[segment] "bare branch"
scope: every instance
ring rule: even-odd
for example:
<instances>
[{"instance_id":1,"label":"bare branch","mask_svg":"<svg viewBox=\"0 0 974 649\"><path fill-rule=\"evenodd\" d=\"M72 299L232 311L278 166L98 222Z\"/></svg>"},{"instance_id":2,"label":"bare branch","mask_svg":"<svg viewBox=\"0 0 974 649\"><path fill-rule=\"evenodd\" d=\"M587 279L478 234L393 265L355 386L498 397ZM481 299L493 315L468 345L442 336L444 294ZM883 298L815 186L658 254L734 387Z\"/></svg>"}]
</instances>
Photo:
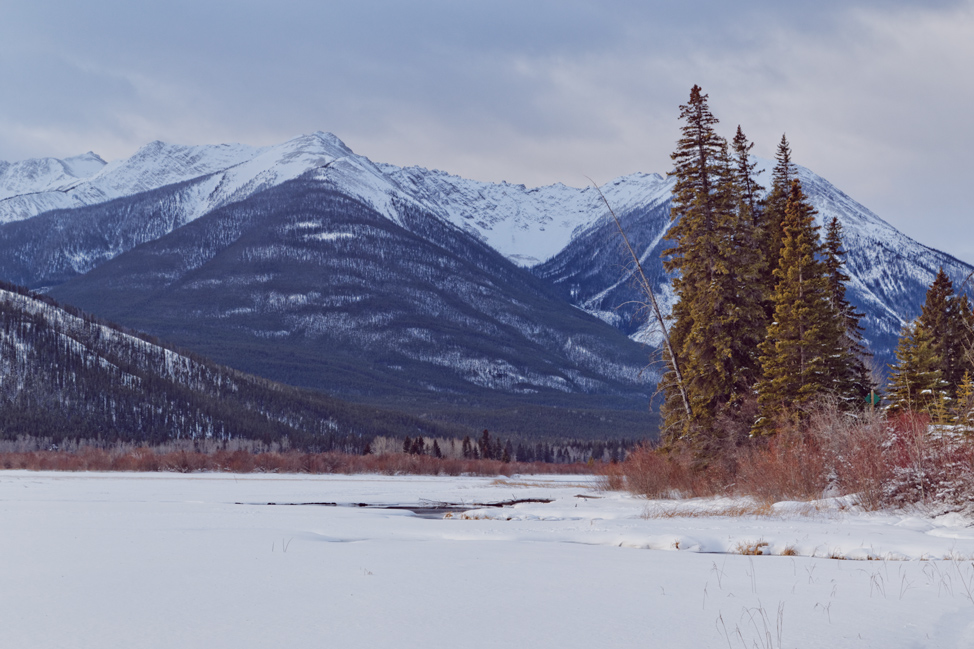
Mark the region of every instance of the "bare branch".
<instances>
[{"instance_id":1,"label":"bare branch","mask_svg":"<svg viewBox=\"0 0 974 649\"><path fill-rule=\"evenodd\" d=\"M635 265L639 286L647 297L653 314L661 331L664 343L667 349L670 364L675 376L678 390L679 390L688 420L692 419L692 414L688 396L679 366L677 356L673 348L664 317L660 309L653 289L644 272L640 259L632 247L619 219L596 183L589 178L612 217L616 225L628 251Z\"/></svg>"}]
</instances>

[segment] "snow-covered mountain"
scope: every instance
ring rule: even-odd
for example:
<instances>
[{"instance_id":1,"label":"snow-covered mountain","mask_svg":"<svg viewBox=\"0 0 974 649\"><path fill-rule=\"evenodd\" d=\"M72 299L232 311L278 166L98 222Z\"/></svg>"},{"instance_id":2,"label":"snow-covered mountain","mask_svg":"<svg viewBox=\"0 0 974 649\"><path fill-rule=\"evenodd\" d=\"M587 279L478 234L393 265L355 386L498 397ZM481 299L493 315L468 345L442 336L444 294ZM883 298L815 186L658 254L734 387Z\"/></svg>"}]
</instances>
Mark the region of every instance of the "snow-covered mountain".
<instances>
[{"instance_id":1,"label":"snow-covered mountain","mask_svg":"<svg viewBox=\"0 0 974 649\"><path fill-rule=\"evenodd\" d=\"M275 301L284 316L274 336L295 334L302 320L279 301L310 294L309 290L291 291L286 282L267 293L255 288L266 275L283 282L281 275L252 269L287 265L296 253L294 236L313 246L317 269L338 263L327 255L346 254L353 241L364 268L357 281L395 282L395 272L425 274L427 298L413 303L411 316L425 321L423 336L434 336L437 326L463 329L462 345L471 345L469 333L487 337L494 326L428 319L433 304L460 299L472 305L471 297L449 285L448 277L413 265L392 271L410 236L426 240L421 258L445 269L457 255L474 255L478 285L490 286L491 300L503 300L503 291L517 284L519 293L505 299L530 307L515 319L522 336L534 327L526 313L556 295L639 341L654 341L651 329L638 316L640 295L630 285L616 227L595 189L555 185L538 188L473 181L439 171L377 163L354 153L333 134L317 132L269 148L240 145L182 146L151 142L129 159L106 164L93 153L61 161L48 159L0 165L0 278L57 293L65 298L84 295L94 304L108 304L112 285L161 290L186 282L247 236L254 222L267 237L283 236L272 223L255 217L255 208L289 223L289 239L262 248L251 269L232 280L253 289L244 310ZM972 267L909 239L809 169L799 168L799 175L822 220L836 215L844 227L851 300L866 314L867 337L882 361L888 360L901 324L917 314L927 286L940 266L959 283ZM626 229L667 307L674 300L658 257L666 244L672 181L657 174L638 173L616 179L600 188ZM289 191L297 195L321 190L329 196L300 223L276 207L288 203ZM353 300L365 287L338 284L336 270L319 293L334 301ZM343 197L362 207L356 226L334 214L333 197ZM510 364L513 357L495 351L477 356L475 367ZM515 270L527 269L548 284L553 294L529 285ZM553 376L569 377L571 369L563 357ZM490 247L504 257L484 257L474 242ZM384 306L378 300L370 317L382 319ZM372 224L366 230L387 235L366 236L362 219ZM258 198L272 190L276 204ZM534 378L524 385L554 386ZM231 279L212 276L208 281L226 284ZM122 277L122 267L142 278ZM209 221L197 229L188 226L205 218ZM573 338L562 331L550 340ZM539 365L528 372L545 377ZM136 250L157 241L161 247ZM145 279L146 271L165 281ZM397 346L393 335L382 344ZM329 328L327 318L314 326Z\"/></svg>"},{"instance_id":2,"label":"snow-covered mountain","mask_svg":"<svg viewBox=\"0 0 974 649\"><path fill-rule=\"evenodd\" d=\"M530 266L550 258L568 244L573 235L604 211L602 201L594 187L576 189L560 184L539 188L474 181L440 171L375 163L354 153L333 134L319 132L263 149L239 144L194 146L171 145L156 141L145 146L128 159L107 164L93 153L63 160L47 158L9 164L0 161L0 223L18 222L48 211L84 207L180 184L192 184L193 196L183 196L181 224L212 210L309 172L344 193L367 203L394 221L399 217L394 202L413 202L475 235L521 266ZM660 175L638 173L613 180L601 188L611 205L624 211L651 202L670 189Z\"/></svg>"},{"instance_id":3,"label":"snow-covered mountain","mask_svg":"<svg viewBox=\"0 0 974 649\"><path fill-rule=\"evenodd\" d=\"M71 209L94 205L190 181L200 183L198 197L186 206L186 221L228 203L245 198L256 191L294 178L315 167L328 165L349 152L337 138L320 133L295 139L276 146L260 148L237 144L193 146L172 145L157 141L147 144L128 159L107 164L93 153L65 160L41 159L8 164L0 162L0 223L20 221L54 209Z\"/></svg>"},{"instance_id":4,"label":"snow-covered mountain","mask_svg":"<svg viewBox=\"0 0 974 649\"><path fill-rule=\"evenodd\" d=\"M604 202L594 187L578 189L559 184L530 189L524 186L473 181L439 171L431 171L418 167L401 168L384 164L378 167L404 191L432 212L475 235L519 265L530 267L552 257L568 245L574 236L605 213ZM655 202L670 192L670 186L660 175L639 173L615 179L600 189L614 209L629 210Z\"/></svg>"},{"instance_id":5,"label":"snow-covered mountain","mask_svg":"<svg viewBox=\"0 0 974 649\"><path fill-rule=\"evenodd\" d=\"M614 329L558 298L543 282L470 235L420 208L401 206L397 222L310 176L286 183L214 211L155 240L144 243L49 291L59 299L196 350L218 361L274 379L365 399L397 399L416 392L474 396L505 394L567 405L585 394L604 403L610 397L645 405L653 378L640 372L646 356L641 347Z\"/></svg>"}]
</instances>

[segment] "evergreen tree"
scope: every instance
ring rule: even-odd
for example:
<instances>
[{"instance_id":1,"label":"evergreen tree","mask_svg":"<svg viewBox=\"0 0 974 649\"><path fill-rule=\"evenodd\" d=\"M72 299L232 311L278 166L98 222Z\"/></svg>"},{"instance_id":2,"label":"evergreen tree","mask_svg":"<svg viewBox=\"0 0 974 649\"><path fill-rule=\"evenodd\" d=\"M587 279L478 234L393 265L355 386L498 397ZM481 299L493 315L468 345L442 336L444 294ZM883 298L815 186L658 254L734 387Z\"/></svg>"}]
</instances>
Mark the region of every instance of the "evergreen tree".
<instances>
[{"instance_id":1,"label":"evergreen tree","mask_svg":"<svg viewBox=\"0 0 974 649\"><path fill-rule=\"evenodd\" d=\"M679 298L673 308L672 317L674 322L670 332L671 342L676 358L669 360L668 366L685 364L684 348L693 327L693 304L700 282L694 274L702 269L708 282L714 273L707 253L714 253L713 226L715 207L712 194L716 173L716 162L722 143L714 128L718 121L709 110L708 97L694 84L688 104L680 106L680 119L684 121L676 151L671 155L676 179L670 221L677 221L668 234L675 246L663 253L669 258L663 263L667 270L681 272L673 281L673 288ZM663 377L660 385L665 398L662 408L665 438L673 440L686 436L692 422L694 409L691 405L682 403L682 395L674 371L670 370ZM690 400L690 377L684 376L686 396Z\"/></svg>"},{"instance_id":2,"label":"evergreen tree","mask_svg":"<svg viewBox=\"0 0 974 649\"><path fill-rule=\"evenodd\" d=\"M492 443L491 438L487 429L485 429L482 434L481 438L479 442L480 448L479 456L484 459L493 459L492 454Z\"/></svg>"},{"instance_id":3,"label":"evergreen tree","mask_svg":"<svg viewBox=\"0 0 974 649\"><path fill-rule=\"evenodd\" d=\"M792 183L798 176L791 160L791 149L786 137L783 134L775 155L776 163L772 175L772 184L765 201L759 234L761 241L760 248L765 256L768 270L763 277L763 291L766 298L765 305L768 323L773 320L774 304L772 299L777 281L774 272L781 257L781 251L784 233L784 226L787 205Z\"/></svg>"},{"instance_id":4,"label":"evergreen tree","mask_svg":"<svg viewBox=\"0 0 974 649\"><path fill-rule=\"evenodd\" d=\"M974 428L974 379L970 371L966 371L957 390L957 397L954 403L955 406L954 411L955 419L969 434Z\"/></svg>"},{"instance_id":5,"label":"evergreen tree","mask_svg":"<svg viewBox=\"0 0 974 649\"><path fill-rule=\"evenodd\" d=\"M757 387L761 414L753 429L760 434L774 434L776 421L785 415L801 420L811 403L835 391L835 382L830 373L830 360L834 355L843 353L838 315L831 306L827 267L822 260L823 252L814 220L815 211L808 202L799 182L794 180L787 204L781 255L775 275L778 280L773 296L774 318L760 347L763 376Z\"/></svg>"},{"instance_id":6,"label":"evergreen tree","mask_svg":"<svg viewBox=\"0 0 974 649\"><path fill-rule=\"evenodd\" d=\"M974 307L966 294L961 294L957 300L956 305L957 317L956 321L959 332L959 347L962 371L974 373Z\"/></svg>"},{"instance_id":7,"label":"evergreen tree","mask_svg":"<svg viewBox=\"0 0 974 649\"><path fill-rule=\"evenodd\" d=\"M834 313L838 314L841 331L842 353L834 355L829 362L829 374L833 377L835 394L843 408L857 410L863 408L866 398L874 388L866 361L871 357L862 340L863 329L860 323L861 314L847 301L845 285L849 278L844 271L844 260L845 252L842 246L842 227L835 216L827 224L826 229L824 262L827 272L830 302Z\"/></svg>"},{"instance_id":8,"label":"evergreen tree","mask_svg":"<svg viewBox=\"0 0 974 649\"><path fill-rule=\"evenodd\" d=\"M732 144L733 150L734 171L737 184L740 189L741 211L749 217L754 227L760 228L762 220L762 202L761 195L765 188L757 182L755 172L758 163L750 159L750 152L753 148L754 144L748 140L739 124Z\"/></svg>"},{"instance_id":9,"label":"evergreen tree","mask_svg":"<svg viewBox=\"0 0 974 649\"><path fill-rule=\"evenodd\" d=\"M421 455L425 454L425 441L423 437L419 436L412 442L412 446L409 453L416 455Z\"/></svg>"},{"instance_id":10,"label":"evergreen tree","mask_svg":"<svg viewBox=\"0 0 974 649\"><path fill-rule=\"evenodd\" d=\"M918 322L931 336L934 350L940 360L939 368L942 378L945 382L948 396L954 396L966 370L970 367L966 352L970 334L967 325L969 308L966 296L956 297L951 281L941 267L927 293Z\"/></svg>"},{"instance_id":11,"label":"evergreen tree","mask_svg":"<svg viewBox=\"0 0 974 649\"><path fill-rule=\"evenodd\" d=\"M759 368L755 350L763 332L763 319L753 215L744 209L737 171L726 141L713 130L718 121L710 111L706 96L694 85L688 104L681 106L680 117L684 122L673 158L675 182L671 219L675 222L668 236L674 246L664 253L666 270L679 271L673 285L678 298L673 310L674 323L670 333L689 403L689 419L671 370L660 383L664 391L664 438L671 443L681 439L692 442L702 454L710 453L714 420L721 411L731 408L751 390Z\"/></svg>"},{"instance_id":12,"label":"evergreen tree","mask_svg":"<svg viewBox=\"0 0 974 649\"><path fill-rule=\"evenodd\" d=\"M893 413L908 411L930 414L943 397L945 385L939 368L941 363L936 351L932 336L918 321L904 326L896 352L897 364L890 367L891 371L886 398L890 402L889 411Z\"/></svg>"}]
</instances>

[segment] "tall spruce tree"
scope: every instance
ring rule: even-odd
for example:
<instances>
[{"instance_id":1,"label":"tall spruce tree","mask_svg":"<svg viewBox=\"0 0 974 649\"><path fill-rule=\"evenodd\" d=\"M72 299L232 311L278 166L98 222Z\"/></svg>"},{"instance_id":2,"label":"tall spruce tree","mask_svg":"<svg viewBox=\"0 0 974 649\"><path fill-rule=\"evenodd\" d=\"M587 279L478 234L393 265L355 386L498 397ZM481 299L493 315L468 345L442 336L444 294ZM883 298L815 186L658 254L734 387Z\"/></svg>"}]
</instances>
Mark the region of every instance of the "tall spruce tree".
<instances>
[{"instance_id":1,"label":"tall spruce tree","mask_svg":"<svg viewBox=\"0 0 974 649\"><path fill-rule=\"evenodd\" d=\"M732 143L736 182L740 189L741 210L750 218L753 226L758 229L761 225L762 195L765 188L756 181L756 173L757 161L751 161L750 152L754 146L754 142L749 142L739 124Z\"/></svg>"},{"instance_id":2,"label":"tall spruce tree","mask_svg":"<svg viewBox=\"0 0 974 649\"><path fill-rule=\"evenodd\" d=\"M959 330L961 361L961 368L964 373L970 372L974 375L974 307L966 294L961 294L956 302L957 326Z\"/></svg>"},{"instance_id":3,"label":"tall spruce tree","mask_svg":"<svg viewBox=\"0 0 974 649\"><path fill-rule=\"evenodd\" d=\"M858 410L863 408L867 397L874 388L867 362L871 355L862 341L863 329L859 322L862 316L846 298L846 285L850 277L844 273L845 251L842 246L842 226L835 216L827 222L823 259L827 273L829 289L829 299L834 313L838 314L841 331L842 353L833 355L829 362L829 373L833 378L835 395L843 409Z\"/></svg>"},{"instance_id":4,"label":"tall spruce tree","mask_svg":"<svg viewBox=\"0 0 974 649\"><path fill-rule=\"evenodd\" d=\"M808 201L798 181L793 180L786 205L781 255L774 273L777 282L773 296L774 318L760 347L763 376L757 386L760 414L753 433L770 434L776 432L775 424L785 416L801 421L811 404L834 391L836 383L830 373L830 358L842 352L840 318L832 307L827 268L822 260L823 250L814 221L815 210Z\"/></svg>"},{"instance_id":5,"label":"tall spruce tree","mask_svg":"<svg viewBox=\"0 0 974 649\"><path fill-rule=\"evenodd\" d=\"M941 267L929 289L917 323L931 335L933 348L939 359L939 369L949 397L954 398L964 373L969 367L967 356L967 345L970 333L967 327L967 314L969 308L966 296L962 298L955 295L952 282Z\"/></svg>"},{"instance_id":6,"label":"tall spruce tree","mask_svg":"<svg viewBox=\"0 0 974 649\"><path fill-rule=\"evenodd\" d=\"M674 246L665 252L667 270L679 272L673 283L678 298L673 310L671 340L682 372L691 413L688 417L680 402L672 370L664 379L664 440L688 440L700 454L707 455L715 451L721 433L711 426L718 415L749 394L759 370L754 349L762 336L763 314L756 258L757 240L750 213L742 209L742 192L726 140L717 135L714 127L717 123L699 86L693 86L689 103L681 107L680 117L684 123L673 158L675 183L671 220L675 221L668 236Z\"/></svg>"},{"instance_id":7,"label":"tall spruce tree","mask_svg":"<svg viewBox=\"0 0 974 649\"><path fill-rule=\"evenodd\" d=\"M897 364L890 366L891 371L887 388L886 398L890 402L889 411L895 413L908 411L931 414L944 399L946 384L942 377L940 369L941 360L936 352L933 338L928 330L917 321L905 326L901 334L896 352Z\"/></svg>"},{"instance_id":8,"label":"tall spruce tree","mask_svg":"<svg viewBox=\"0 0 974 649\"><path fill-rule=\"evenodd\" d=\"M760 193L764 190L755 177L756 161L750 161L749 152L752 146L738 125L733 144L733 150L728 154L726 146L722 153L726 158L721 185L727 212L723 241L727 257L719 293L725 301L722 327L728 340L727 348L729 352L726 370L732 382L727 400L716 412L736 420L739 407L745 399L753 398L754 387L761 375L758 345L764 340L768 323L764 307L765 296L760 281L767 271L766 259L761 247L760 229L761 215Z\"/></svg>"},{"instance_id":9,"label":"tall spruce tree","mask_svg":"<svg viewBox=\"0 0 974 649\"><path fill-rule=\"evenodd\" d=\"M969 434L974 428L974 377L970 371L966 371L957 390L957 396L954 402L954 413L955 419L960 426Z\"/></svg>"},{"instance_id":10,"label":"tall spruce tree","mask_svg":"<svg viewBox=\"0 0 974 649\"><path fill-rule=\"evenodd\" d=\"M763 290L766 297L765 306L768 322L773 321L774 304L772 299L777 281L774 272L781 257L787 204L791 190L792 181L797 178L797 172L791 160L791 149L786 137L782 135L775 154L776 162L772 175L772 184L764 203L759 234L761 241L761 249L766 259L767 271L763 276Z\"/></svg>"},{"instance_id":11,"label":"tall spruce tree","mask_svg":"<svg viewBox=\"0 0 974 649\"><path fill-rule=\"evenodd\" d=\"M687 436L696 414L691 395L691 383L696 384L686 372L686 346L694 326L694 303L699 297L701 284L710 281L714 274L715 246L714 225L717 209L714 189L718 172L717 161L723 143L714 128L718 121L709 110L708 99L699 86L693 85L688 104L680 106L680 119L684 122L676 150L671 156L675 169L670 173L676 178L670 220L676 222L670 231L669 238L675 245L664 252L666 269L679 272L672 283L678 298L672 313L673 323L670 333L672 347L676 356L669 364L683 367L684 386L690 405L685 409L674 370L663 375L660 386L663 391L664 439L672 442Z\"/></svg>"}]
</instances>

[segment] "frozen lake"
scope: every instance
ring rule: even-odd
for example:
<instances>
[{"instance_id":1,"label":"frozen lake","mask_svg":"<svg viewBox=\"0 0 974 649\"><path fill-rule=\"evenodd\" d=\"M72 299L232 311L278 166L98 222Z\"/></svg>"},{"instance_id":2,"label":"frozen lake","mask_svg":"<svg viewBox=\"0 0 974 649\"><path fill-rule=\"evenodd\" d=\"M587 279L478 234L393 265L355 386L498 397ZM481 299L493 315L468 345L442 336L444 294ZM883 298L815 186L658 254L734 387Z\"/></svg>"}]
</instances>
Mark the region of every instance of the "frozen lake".
<instances>
[{"instance_id":1,"label":"frozen lake","mask_svg":"<svg viewBox=\"0 0 974 649\"><path fill-rule=\"evenodd\" d=\"M812 507L780 503L771 515L700 516L702 510L740 510L740 501L651 502L620 493L596 491L594 479L578 476L493 478L191 474L51 473L0 471L0 636L7 647L411 647L953 647L974 648L974 527L958 516L852 513L831 502ZM313 506L269 506L265 503L333 502L383 504L478 503L545 498L554 501L475 510L445 518L420 517L407 510ZM776 556L743 556L736 553L749 545Z\"/></svg>"}]
</instances>

